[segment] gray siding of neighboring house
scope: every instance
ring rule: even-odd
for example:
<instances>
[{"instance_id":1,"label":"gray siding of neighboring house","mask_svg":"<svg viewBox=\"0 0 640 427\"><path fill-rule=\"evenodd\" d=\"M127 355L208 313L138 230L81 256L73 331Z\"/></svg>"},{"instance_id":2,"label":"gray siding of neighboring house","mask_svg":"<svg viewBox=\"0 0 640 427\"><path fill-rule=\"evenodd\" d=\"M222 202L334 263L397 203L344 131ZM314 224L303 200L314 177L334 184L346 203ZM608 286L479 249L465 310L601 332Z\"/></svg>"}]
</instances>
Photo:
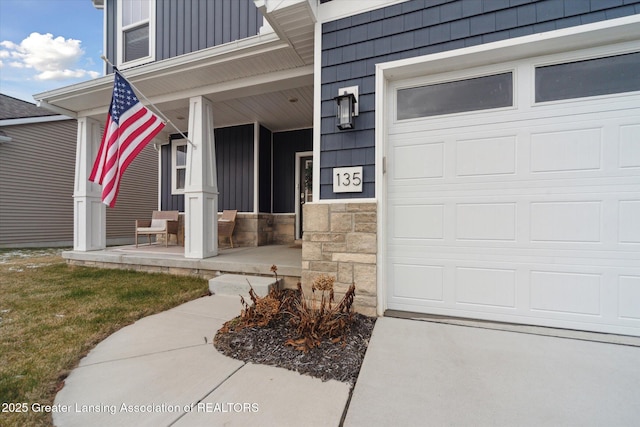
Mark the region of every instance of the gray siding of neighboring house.
<instances>
[{"instance_id":1,"label":"gray siding of neighboring house","mask_svg":"<svg viewBox=\"0 0 640 427\"><path fill-rule=\"evenodd\" d=\"M426 0L413 0L322 24L321 124L320 199L375 197L375 64L440 52L631 15L640 13L640 0L510 0L460 0L448 1ZM359 85L359 116L355 118L355 130L339 131L336 127L336 108L334 99L340 87ZM334 194L332 186L332 167L364 165L364 192Z\"/></svg>"},{"instance_id":2,"label":"gray siding of neighboring house","mask_svg":"<svg viewBox=\"0 0 640 427\"><path fill-rule=\"evenodd\" d=\"M158 210L158 154L155 150L152 143L149 143L138 155L130 165L122 178L115 208L106 208L106 228L107 244L129 243L134 241L135 219L150 219L153 210Z\"/></svg>"},{"instance_id":3,"label":"gray siding of neighboring house","mask_svg":"<svg viewBox=\"0 0 640 427\"><path fill-rule=\"evenodd\" d=\"M254 186L254 124L215 129L214 133L216 148L216 163L219 195L218 200L218 210L233 209L242 212L253 212ZM171 144L162 146L162 172L161 205L163 210L178 210L184 213L184 195L171 195Z\"/></svg>"},{"instance_id":4,"label":"gray siding of neighboring house","mask_svg":"<svg viewBox=\"0 0 640 427\"><path fill-rule=\"evenodd\" d=\"M26 247L73 246L73 200L77 123L75 119L55 122L39 123L2 127L5 134L11 137L12 141L0 144L0 247ZM158 179L157 154L151 144L137 156L124 175L115 208L106 208L106 230L107 244L113 244L133 242L135 219L150 218L152 210L157 209L158 201L157 195Z\"/></svg>"},{"instance_id":5,"label":"gray siding of neighboring house","mask_svg":"<svg viewBox=\"0 0 640 427\"><path fill-rule=\"evenodd\" d=\"M1 127L5 134L13 139L8 142L0 143L0 247L24 247L71 246L73 242L73 192L77 123L74 119L52 122Z\"/></svg>"},{"instance_id":6,"label":"gray siding of neighboring house","mask_svg":"<svg viewBox=\"0 0 640 427\"><path fill-rule=\"evenodd\" d=\"M302 130L274 133L273 136L273 213L295 213L295 158L296 152L313 151L313 142L312 129L304 129Z\"/></svg>"},{"instance_id":7,"label":"gray siding of neighboring house","mask_svg":"<svg viewBox=\"0 0 640 427\"><path fill-rule=\"evenodd\" d=\"M257 35L263 23L263 17L252 0L157 0L156 7L156 57L156 61L173 57ZM107 39L107 56L115 64L117 27L116 0L107 0L106 10L108 26L106 33Z\"/></svg>"}]
</instances>

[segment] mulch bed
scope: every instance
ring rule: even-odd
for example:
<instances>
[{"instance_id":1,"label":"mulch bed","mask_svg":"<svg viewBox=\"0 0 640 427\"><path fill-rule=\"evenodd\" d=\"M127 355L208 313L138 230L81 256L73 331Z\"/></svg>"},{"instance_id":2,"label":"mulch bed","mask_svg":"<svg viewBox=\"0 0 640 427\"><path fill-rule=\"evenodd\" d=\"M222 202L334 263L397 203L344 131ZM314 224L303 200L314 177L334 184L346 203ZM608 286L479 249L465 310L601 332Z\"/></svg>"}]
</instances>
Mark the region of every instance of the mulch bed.
<instances>
[{"instance_id":1,"label":"mulch bed","mask_svg":"<svg viewBox=\"0 0 640 427\"><path fill-rule=\"evenodd\" d=\"M318 378L324 381L333 379L339 381L349 383L352 387L356 382L375 322L374 318L355 313L351 324L343 339L335 344L328 339L323 340L320 345L304 352L284 343L288 340L296 338L295 329L284 315L279 316L264 327L245 327L237 331L233 330L224 333L218 332L214 339L214 345L219 352L230 357L247 362L270 365L287 369Z\"/></svg>"}]
</instances>

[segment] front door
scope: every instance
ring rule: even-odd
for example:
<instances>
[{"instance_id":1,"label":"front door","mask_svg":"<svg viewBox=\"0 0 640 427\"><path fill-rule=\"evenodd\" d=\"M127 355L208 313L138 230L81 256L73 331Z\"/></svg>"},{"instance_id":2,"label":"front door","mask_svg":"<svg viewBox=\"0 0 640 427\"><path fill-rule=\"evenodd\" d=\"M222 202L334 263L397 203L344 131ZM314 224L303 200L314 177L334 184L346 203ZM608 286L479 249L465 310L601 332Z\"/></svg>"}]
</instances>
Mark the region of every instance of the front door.
<instances>
[{"instance_id":1,"label":"front door","mask_svg":"<svg viewBox=\"0 0 640 427\"><path fill-rule=\"evenodd\" d=\"M311 202L313 197L312 193L313 183L313 157L306 155L308 153L298 153L298 164L296 168L298 172L297 177L297 199L298 205L297 214L297 230L296 234L298 238L302 238L303 230L303 205L308 202Z\"/></svg>"}]
</instances>

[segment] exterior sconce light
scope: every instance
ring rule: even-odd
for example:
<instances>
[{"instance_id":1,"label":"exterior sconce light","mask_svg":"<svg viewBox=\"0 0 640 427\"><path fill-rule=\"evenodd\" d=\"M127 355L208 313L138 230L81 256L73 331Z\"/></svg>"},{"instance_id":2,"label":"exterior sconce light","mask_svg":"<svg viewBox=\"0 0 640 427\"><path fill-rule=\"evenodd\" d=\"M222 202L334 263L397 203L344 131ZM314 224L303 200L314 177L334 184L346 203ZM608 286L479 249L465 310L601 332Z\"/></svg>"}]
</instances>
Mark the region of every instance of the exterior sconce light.
<instances>
[{"instance_id":1,"label":"exterior sconce light","mask_svg":"<svg viewBox=\"0 0 640 427\"><path fill-rule=\"evenodd\" d=\"M358 115L357 102L358 86L338 89L339 95L333 99L337 102L337 126L340 130L353 129L354 127L354 117Z\"/></svg>"}]
</instances>

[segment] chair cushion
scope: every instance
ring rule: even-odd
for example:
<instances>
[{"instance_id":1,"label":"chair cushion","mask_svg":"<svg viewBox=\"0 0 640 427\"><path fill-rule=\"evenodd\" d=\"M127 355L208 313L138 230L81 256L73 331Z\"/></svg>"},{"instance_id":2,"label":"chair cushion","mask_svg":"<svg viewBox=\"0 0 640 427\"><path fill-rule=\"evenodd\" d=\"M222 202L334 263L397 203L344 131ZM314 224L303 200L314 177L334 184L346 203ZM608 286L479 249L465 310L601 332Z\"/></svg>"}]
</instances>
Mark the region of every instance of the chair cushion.
<instances>
[{"instance_id":1,"label":"chair cushion","mask_svg":"<svg viewBox=\"0 0 640 427\"><path fill-rule=\"evenodd\" d=\"M138 234L148 234L159 233L163 233L167 230L166 229L165 227L138 227L136 231L137 231Z\"/></svg>"},{"instance_id":2,"label":"chair cushion","mask_svg":"<svg viewBox=\"0 0 640 427\"><path fill-rule=\"evenodd\" d=\"M159 229L164 230L166 229L167 221L166 219L153 219L151 223L151 228L161 228Z\"/></svg>"}]
</instances>

